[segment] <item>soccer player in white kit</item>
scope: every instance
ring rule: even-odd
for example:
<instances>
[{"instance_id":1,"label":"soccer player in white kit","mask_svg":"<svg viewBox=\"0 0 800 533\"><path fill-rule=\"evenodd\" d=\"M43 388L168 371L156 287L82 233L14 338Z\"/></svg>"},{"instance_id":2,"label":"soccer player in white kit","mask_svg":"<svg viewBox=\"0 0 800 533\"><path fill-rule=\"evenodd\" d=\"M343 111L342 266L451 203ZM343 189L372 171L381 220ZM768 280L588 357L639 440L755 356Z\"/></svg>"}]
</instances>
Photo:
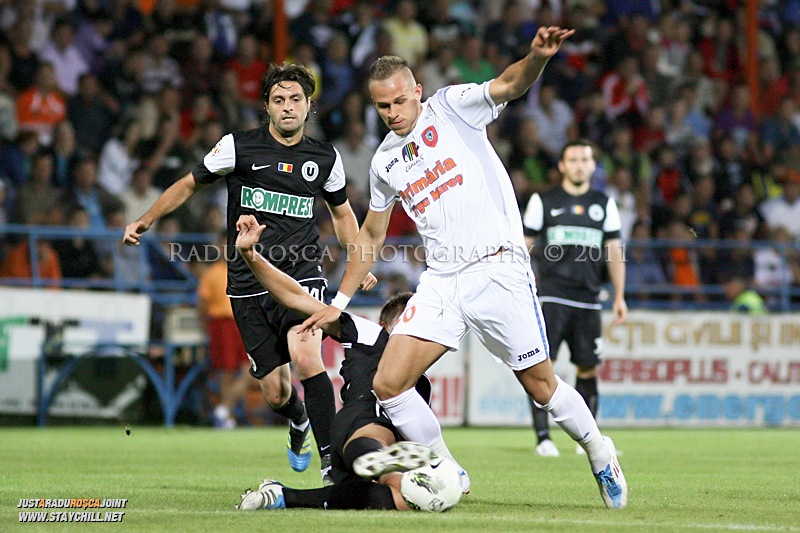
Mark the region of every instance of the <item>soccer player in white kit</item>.
<instances>
[{"instance_id":1,"label":"soccer player in white kit","mask_svg":"<svg viewBox=\"0 0 800 533\"><path fill-rule=\"evenodd\" d=\"M498 78L481 84L446 86L422 104L422 90L404 60L393 56L380 57L372 66L369 85L374 105L390 130L373 158L370 171L371 207L349 253L348 262L338 293L331 304L305 321L302 327L306 333L336 321L373 264L384 241L393 203L399 199L418 227L426 250L427 269L391 336L372 385L380 405L405 438L431 446L439 455L450 456L441 437L441 428L433 412L413 387L419 377L448 350L455 350L468 329L474 332L496 359L510 367L528 394L551 415L561 428L584 448L607 508L623 508L627 500L627 486L610 439L602 436L585 402L576 390L555 376L549 354L541 309L524 239L522 221L508 173L487 138L485 128L509 102L525 94L564 40L575 31L552 27L538 29L528 56L508 67Z\"/></svg>"}]
</instances>

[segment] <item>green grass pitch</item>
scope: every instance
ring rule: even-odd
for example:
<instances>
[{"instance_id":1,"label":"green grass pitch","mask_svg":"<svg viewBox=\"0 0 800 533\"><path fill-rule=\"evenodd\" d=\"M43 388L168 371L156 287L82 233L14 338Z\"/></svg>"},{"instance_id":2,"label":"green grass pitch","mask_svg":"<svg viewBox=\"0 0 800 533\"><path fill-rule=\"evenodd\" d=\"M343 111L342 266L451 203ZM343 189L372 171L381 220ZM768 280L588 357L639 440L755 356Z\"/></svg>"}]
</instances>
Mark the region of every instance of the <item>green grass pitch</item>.
<instances>
[{"instance_id":1,"label":"green grass pitch","mask_svg":"<svg viewBox=\"0 0 800 533\"><path fill-rule=\"evenodd\" d=\"M451 450L470 473L474 488L453 511L441 514L347 511L284 510L243 513L233 509L243 488L256 486L263 477L271 477L297 489L320 486L317 457L305 474L291 471L285 455L285 428L245 429L227 432L190 428L134 428L128 437L124 427L87 428L82 427L35 429L0 428L0 530L51 531L102 529L108 531L258 531L323 533L333 531L368 533L380 531L570 531L800 531L800 429L685 430L608 430L623 454L620 459L629 484L629 505L624 511L605 510L584 456L576 456L573 442L556 429L553 436L562 454L560 458L539 458L533 451L535 439L526 429L445 429L445 437ZM128 498L123 521L117 524L19 524L18 500L40 498Z\"/></svg>"}]
</instances>

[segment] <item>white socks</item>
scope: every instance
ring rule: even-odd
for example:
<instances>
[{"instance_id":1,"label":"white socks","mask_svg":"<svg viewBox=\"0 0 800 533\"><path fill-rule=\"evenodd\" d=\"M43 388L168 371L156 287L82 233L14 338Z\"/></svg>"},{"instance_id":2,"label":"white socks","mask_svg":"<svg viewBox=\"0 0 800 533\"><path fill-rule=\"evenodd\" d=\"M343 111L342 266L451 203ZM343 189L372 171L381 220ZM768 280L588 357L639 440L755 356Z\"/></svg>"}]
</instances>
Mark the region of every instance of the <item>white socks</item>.
<instances>
[{"instance_id":1,"label":"white socks","mask_svg":"<svg viewBox=\"0 0 800 533\"><path fill-rule=\"evenodd\" d=\"M442 437L439 422L429 406L419 394L416 389L412 387L396 397L385 400L377 400L380 405L391 419L392 423L406 439L426 445L431 446Z\"/></svg>"},{"instance_id":2,"label":"white socks","mask_svg":"<svg viewBox=\"0 0 800 533\"><path fill-rule=\"evenodd\" d=\"M548 404L541 407L552 414L554 420L571 438L579 443L587 453L588 458L594 472L601 470L611 461L611 453L608 449L597 426L596 422L582 397L575 389L556 376L557 386Z\"/></svg>"}]
</instances>

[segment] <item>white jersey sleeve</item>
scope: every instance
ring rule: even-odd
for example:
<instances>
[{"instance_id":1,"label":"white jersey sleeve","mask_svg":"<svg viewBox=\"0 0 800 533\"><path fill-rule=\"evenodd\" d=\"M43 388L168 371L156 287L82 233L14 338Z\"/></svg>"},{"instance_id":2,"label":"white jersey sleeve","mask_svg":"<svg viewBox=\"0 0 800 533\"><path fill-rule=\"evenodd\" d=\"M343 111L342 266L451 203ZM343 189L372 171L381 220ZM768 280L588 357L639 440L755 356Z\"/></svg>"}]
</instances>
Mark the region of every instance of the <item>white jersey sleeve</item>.
<instances>
[{"instance_id":1,"label":"white jersey sleeve","mask_svg":"<svg viewBox=\"0 0 800 533\"><path fill-rule=\"evenodd\" d=\"M380 177L376 169L375 160L374 158L370 168L370 210L378 212L382 212L390 208L399 197L394 189L385 181Z\"/></svg>"},{"instance_id":2,"label":"white jersey sleeve","mask_svg":"<svg viewBox=\"0 0 800 533\"><path fill-rule=\"evenodd\" d=\"M603 230L605 234L621 231L621 221L617 205L615 201L612 197L609 197L606 209L606 215L603 226Z\"/></svg>"},{"instance_id":3,"label":"white jersey sleeve","mask_svg":"<svg viewBox=\"0 0 800 533\"><path fill-rule=\"evenodd\" d=\"M346 185L346 179L342 159L339 151L333 148L335 153L335 161L333 167L329 176L323 185L323 189L328 192L335 192L343 189Z\"/></svg>"},{"instance_id":4,"label":"white jersey sleeve","mask_svg":"<svg viewBox=\"0 0 800 533\"><path fill-rule=\"evenodd\" d=\"M479 130L497 118L500 112L505 108L506 104L495 105L489 95L489 86L493 79L482 84L465 84L449 86L439 91L436 95L461 118L468 124Z\"/></svg>"},{"instance_id":5,"label":"white jersey sleeve","mask_svg":"<svg viewBox=\"0 0 800 533\"><path fill-rule=\"evenodd\" d=\"M541 231L544 223L544 217L543 204L540 196L538 193L534 193L530 198L525 211L523 222L525 228L536 232Z\"/></svg>"},{"instance_id":6,"label":"white jersey sleeve","mask_svg":"<svg viewBox=\"0 0 800 533\"><path fill-rule=\"evenodd\" d=\"M233 134L226 134L215 146L204 158L203 163L209 172L221 176L225 176L234 170L236 163L236 154Z\"/></svg>"}]
</instances>

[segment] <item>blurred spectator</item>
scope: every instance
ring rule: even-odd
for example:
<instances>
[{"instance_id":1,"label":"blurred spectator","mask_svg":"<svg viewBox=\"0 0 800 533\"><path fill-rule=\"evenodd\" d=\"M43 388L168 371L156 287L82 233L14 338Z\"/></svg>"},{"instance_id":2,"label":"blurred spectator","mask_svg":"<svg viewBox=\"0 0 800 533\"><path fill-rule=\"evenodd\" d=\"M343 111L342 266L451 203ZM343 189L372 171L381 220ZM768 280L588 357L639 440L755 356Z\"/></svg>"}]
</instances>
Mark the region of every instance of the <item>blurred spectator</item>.
<instances>
[{"instance_id":1,"label":"blurred spectator","mask_svg":"<svg viewBox=\"0 0 800 533\"><path fill-rule=\"evenodd\" d=\"M596 91L587 95L580 100L576 108L576 121L578 129L578 137L587 139L597 146L602 147L606 149L610 144L612 125L605 112L604 98L602 92Z\"/></svg>"},{"instance_id":2,"label":"blurred spectator","mask_svg":"<svg viewBox=\"0 0 800 533\"><path fill-rule=\"evenodd\" d=\"M785 95L780 102L776 115L765 119L762 123L760 133L762 142L763 156L766 160L770 161L774 159L779 162L794 164L800 163L800 127L794 122L797 114L795 103L791 97Z\"/></svg>"},{"instance_id":3,"label":"blurred spectator","mask_svg":"<svg viewBox=\"0 0 800 533\"><path fill-rule=\"evenodd\" d=\"M10 76L12 68L12 57L8 43L0 42L0 142L11 141L16 137L17 133L16 104L15 99L16 91L10 81Z\"/></svg>"},{"instance_id":4,"label":"blurred spectator","mask_svg":"<svg viewBox=\"0 0 800 533\"><path fill-rule=\"evenodd\" d=\"M413 0L399 0L396 5L394 15L384 20L383 27L391 34L393 49L393 54L406 59L412 69L423 62L428 53L428 35L423 25L417 22L417 6Z\"/></svg>"},{"instance_id":5,"label":"blurred spectator","mask_svg":"<svg viewBox=\"0 0 800 533\"><path fill-rule=\"evenodd\" d=\"M787 96L789 92L788 76L782 74L780 65L777 59L769 58L759 62L760 87L758 104L761 116L771 116L776 113L783 98Z\"/></svg>"},{"instance_id":6,"label":"blurred spectator","mask_svg":"<svg viewBox=\"0 0 800 533\"><path fill-rule=\"evenodd\" d=\"M116 238L112 240L105 239L97 242L97 251L101 259L103 270L108 277L113 277L115 281L121 282L124 287L130 288L137 287L150 278L150 265L148 261L143 261L141 256L149 251L147 246L126 246L121 239ZM121 231L125 228L127 219L125 218L122 204L110 206L106 213L106 227Z\"/></svg>"},{"instance_id":7,"label":"blurred spectator","mask_svg":"<svg viewBox=\"0 0 800 533\"><path fill-rule=\"evenodd\" d=\"M41 63L36 70L36 77L34 86L21 93L17 99L17 122L20 130L33 130L38 134L40 143L47 146L51 143L53 130L56 124L66 117L66 104L64 98L57 89L53 66L49 63Z\"/></svg>"},{"instance_id":8,"label":"blurred spectator","mask_svg":"<svg viewBox=\"0 0 800 533\"><path fill-rule=\"evenodd\" d=\"M371 162L377 146L365 139L365 128L363 123L355 118L345 123L345 136L332 144L341 156L346 178L348 182L354 185L358 194L365 197L369 196L369 174Z\"/></svg>"},{"instance_id":9,"label":"blurred spectator","mask_svg":"<svg viewBox=\"0 0 800 533\"><path fill-rule=\"evenodd\" d=\"M523 19L523 8L517 0L509 0L504 3L501 19L487 25L484 34L484 41L486 45L486 56L496 69L503 69L507 65L525 56L529 52L531 40L535 34L535 27L532 22ZM565 48L567 41L562 44L562 53L570 54ZM572 50L578 45L573 45Z\"/></svg>"},{"instance_id":10,"label":"blurred spectator","mask_svg":"<svg viewBox=\"0 0 800 533\"><path fill-rule=\"evenodd\" d=\"M248 116L256 116L256 111L246 108L239 94L239 84L237 75L235 71L228 68L222 72L219 87L214 104L216 109L220 114L220 118L223 122L225 131L236 131L244 128L242 125Z\"/></svg>"},{"instance_id":11,"label":"blurred spectator","mask_svg":"<svg viewBox=\"0 0 800 533\"><path fill-rule=\"evenodd\" d=\"M172 50L180 57L186 57L193 41L197 38L204 27L198 3L193 0L189 2L182 0L156 0L155 5L150 17L151 26L156 32L163 33Z\"/></svg>"},{"instance_id":12,"label":"blurred spectator","mask_svg":"<svg viewBox=\"0 0 800 533\"><path fill-rule=\"evenodd\" d=\"M78 278L83 279L88 278L97 279L103 277L103 270L97 253L91 240L81 236L65 239L61 239L53 241L53 247L58 256L62 275L65 278ZM89 217L87 211L79 206L73 206L67 217L68 223L71 229L89 229Z\"/></svg>"},{"instance_id":13,"label":"blurred spectator","mask_svg":"<svg viewBox=\"0 0 800 533\"><path fill-rule=\"evenodd\" d=\"M508 168L521 205L527 205L527 198L534 193L541 193L554 186L549 177L550 171L556 168L556 163L558 156L554 157L544 146L540 135L538 123L532 119L525 119L519 125L517 135L513 137L512 148L508 163Z\"/></svg>"},{"instance_id":14,"label":"blurred spectator","mask_svg":"<svg viewBox=\"0 0 800 533\"><path fill-rule=\"evenodd\" d=\"M118 195L125 191L130 183L135 169L139 166L140 162L137 152L141 141L141 126L136 120L130 119L121 125L117 134L106 142L99 157L98 166L98 182L105 190L114 195Z\"/></svg>"},{"instance_id":15,"label":"blurred spectator","mask_svg":"<svg viewBox=\"0 0 800 533\"><path fill-rule=\"evenodd\" d=\"M715 146L717 150L717 164L715 170L715 180L717 188L722 197L731 197L734 191L743 183L750 181L751 169L742 159L742 153L739 151L735 141L732 136L725 136L715 141Z\"/></svg>"},{"instance_id":16,"label":"blurred spectator","mask_svg":"<svg viewBox=\"0 0 800 533\"><path fill-rule=\"evenodd\" d=\"M742 278L734 277L723 284L726 299L731 302L730 310L734 312L745 313L755 316L759 316L767 314L767 309L764 301L758 293L751 289L748 289L745 281Z\"/></svg>"},{"instance_id":17,"label":"blurred spectator","mask_svg":"<svg viewBox=\"0 0 800 533\"><path fill-rule=\"evenodd\" d=\"M144 69L141 82L144 91L151 94L157 93L165 86L179 87L183 86L183 80L178 62L168 55L168 43L163 33L156 33L149 36L147 44L147 51L144 57Z\"/></svg>"},{"instance_id":18,"label":"blurred spectator","mask_svg":"<svg viewBox=\"0 0 800 533\"><path fill-rule=\"evenodd\" d=\"M462 33L462 25L457 19L452 16L451 12L452 0L432 0L426 7L422 14L421 21L427 32L429 40L429 51L432 56L436 56L443 46L447 46L451 47L456 45ZM512 30L512 26L508 26L505 31L510 33Z\"/></svg>"},{"instance_id":19,"label":"blurred spectator","mask_svg":"<svg viewBox=\"0 0 800 533\"><path fill-rule=\"evenodd\" d=\"M138 106L144 93L144 79L146 64L144 50L136 48L128 51L119 63L112 63L101 73L101 80L105 88L118 101L120 115L125 116Z\"/></svg>"},{"instance_id":20,"label":"blurred spectator","mask_svg":"<svg viewBox=\"0 0 800 533\"><path fill-rule=\"evenodd\" d=\"M666 72L663 68L662 59L663 55L661 46L656 44L652 44L647 46L641 59L642 64L641 73L650 98L651 106L656 107L666 105L671 95L672 83L676 76L681 71L675 72L670 71Z\"/></svg>"},{"instance_id":21,"label":"blurred spectator","mask_svg":"<svg viewBox=\"0 0 800 533\"><path fill-rule=\"evenodd\" d=\"M78 147L90 153L99 154L103 144L112 130L116 119L115 113L119 108L119 104L102 89L96 76L90 73L86 73L80 76L77 94L67 101L67 116L75 129L75 140Z\"/></svg>"},{"instance_id":22,"label":"blurred spectator","mask_svg":"<svg viewBox=\"0 0 800 533\"><path fill-rule=\"evenodd\" d=\"M218 66L212 60L213 48L207 36L199 35L192 41L189 55L181 64L181 75L183 79L183 101L188 102L200 95L210 95L215 85L216 75L218 71Z\"/></svg>"},{"instance_id":23,"label":"blurred spectator","mask_svg":"<svg viewBox=\"0 0 800 533\"><path fill-rule=\"evenodd\" d=\"M60 196L60 190L52 186L54 170L53 156L47 152L43 151L38 153L33 157L31 171L29 180L18 189L16 202L14 219L20 224L46 224L54 222L51 218L52 211Z\"/></svg>"},{"instance_id":24,"label":"blurred spectator","mask_svg":"<svg viewBox=\"0 0 800 533\"><path fill-rule=\"evenodd\" d=\"M785 248L774 247L758 248L754 254L754 280L757 288L778 291L785 285L797 285L800 280L800 264L797 260L797 253L791 251L792 237L783 226L768 232L767 239L779 245L785 246Z\"/></svg>"},{"instance_id":25,"label":"blurred spectator","mask_svg":"<svg viewBox=\"0 0 800 533\"><path fill-rule=\"evenodd\" d=\"M95 228L105 228L104 213L110 211L112 207L120 205L120 201L97 183L97 161L91 157L84 157L76 162L73 170L72 187L66 194L62 203L67 205L76 204L84 208L89 215L90 227Z\"/></svg>"},{"instance_id":26,"label":"blurred spectator","mask_svg":"<svg viewBox=\"0 0 800 533\"><path fill-rule=\"evenodd\" d=\"M560 159L560 152L567 142L569 134L574 127L574 116L568 105L562 100L557 97L556 87L549 85L541 85L536 92L531 91L528 103L527 117L532 119L536 122L542 145L549 154L552 159L556 160Z\"/></svg>"},{"instance_id":27,"label":"blurred spectator","mask_svg":"<svg viewBox=\"0 0 800 533\"><path fill-rule=\"evenodd\" d=\"M227 270L226 253L237 253L233 250L227 250L227 235L224 231L212 248L218 257L204 272L200 277L197 292L198 311L200 319L208 335L209 351L212 369L218 373L219 385L219 403L215 406L212 417L216 428L229 429L236 427L237 423L232 411L246 393L252 381L248 371L250 364L233 315L230 300L226 293L227 281Z\"/></svg>"},{"instance_id":28,"label":"blurred spectator","mask_svg":"<svg viewBox=\"0 0 800 533\"><path fill-rule=\"evenodd\" d=\"M193 97L191 106L183 110L180 117L180 133L181 141L184 147L193 146L202 134L201 125L209 121L218 119L217 111L213 108L213 104L210 94L200 93Z\"/></svg>"},{"instance_id":29,"label":"blurred spectator","mask_svg":"<svg viewBox=\"0 0 800 533\"><path fill-rule=\"evenodd\" d=\"M454 48L448 45L440 46L436 55L421 66L415 72L415 76L423 88L423 92L422 96L423 100L427 99L440 89L449 85L460 83L460 73L455 64L456 55Z\"/></svg>"},{"instance_id":30,"label":"blurred spectator","mask_svg":"<svg viewBox=\"0 0 800 533\"><path fill-rule=\"evenodd\" d=\"M31 19L19 16L9 29L6 35L10 47L12 66L9 76L9 81L18 92L23 92L32 86L35 80L39 61L38 57L31 47L33 26Z\"/></svg>"},{"instance_id":31,"label":"blurred spectator","mask_svg":"<svg viewBox=\"0 0 800 533\"><path fill-rule=\"evenodd\" d=\"M629 56L623 59L616 70L605 76L601 82L601 88L604 95L607 116L612 121L616 120L624 123L633 128L638 127L642 122L649 110L650 97L645 83L639 72L636 57Z\"/></svg>"},{"instance_id":32,"label":"blurred spectator","mask_svg":"<svg viewBox=\"0 0 800 533\"><path fill-rule=\"evenodd\" d=\"M796 239L800 238L800 171L792 170L786 172L783 182L783 195L765 202L761 206L761 213L772 231L782 226Z\"/></svg>"},{"instance_id":33,"label":"blurred spectator","mask_svg":"<svg viewBox=\"0 0 800 533\"><path fill-rule=\"evenodd\" d=\"M320 52L324 50L330 38L335 30L333 22L331 18L331 0L317 0L305 4L305 11L291 22L289 27L292 37L298 42L306 41L311 43L316 50Z\"/></svg>"},{"instance_id":34,"label":"blurred spectator","mask_svg":"<svg viewBox=\"0 0 800 533\"><path fill-rule=\"evenodd\" d=\"M764 218L756 207L758 202L752 185L748 183L744 183L739 187L734 200L733 208L726 212L721 218L719 223L720 229L720 235L723 239L730 238L734 235L737 230L742 230L750 238L754 237L764 222Z\"/></svg>"},{"instance_id":35,"label":"blurred spectator","mask_svg":"<svg viewBox=\"0 0 800 533\"><path fill-rule=\"evenodd\" d=\"M325 115L331 110L340 105L349 92L353 89L356 71L349 61L350 54L348 41L345 35L339 31L329 37L325 58L321 64L324 90L319 101L319 115Z\"/></svg>"},{"instance_id":36,"label":"blurred spectator","mask_svg":"<svg viewBox=\"0 0 800 533\"><path fill-rule=\"evenodd\" d=\"M658 151L658 162L653 181L654 185L654 201L663 205L671 206L675 198L678 194L687 192L690 188L688 181L678 165L678 160L676 150L669 145L665 145Z\"/></svg>"},{"instance_id":37,"label":"blurred spectator","mask_svg":"<svg viewBox=\"0 0 800 533\"><path fill-rule=\"evenodd\" d=\"M207 36L212 44L216 56L226 59L232 56L234 52L238 38L238 29L232 11L225 6L222 1L213 1L205 4L203 19L205 24Z\"/></svg>"},{"instance_id":38,"label":"blurred spectator","mask_svg":"<svg viewBox=\"0 0 800 533\"><path fill-rule=\"evenodd\" d=\"M0 267L0 278L15 278L32 279L33 273L30 256L29 239L23 239L11 249ZM37 239L38 276L50 286L58 288L62 278L58 256L51 246L45 240Z\"/></svg>"},{"instance_id":39,"label":"blurred spectator","mask_svg":"<svg viewBox=\"0 0 800 533\"><path fill-rule=\"evenodd\" d=\"M648 115L644 124L634 132L634 147L637 151L652 154L655 150L666 142L666 138L667 116L664 108L660 107L653 107Z\"/></svg>"},{"instance_id":40,"label":"blurred spectator","mask_svg":"<svg viewBox=\"0 0 800 533\"><path fill-rule=\"evenodd\" d=\"M651 178L653 171L652 164L647 154L636 151L633 147L633 138L631 130L628 126L623 125L614 128L611 134L611 142L606 152L601 158L601 164L608 175L612 175L617 167L623 166L629 169L633 178L633 191L641 187L649 188L651 184Z\"/></svg>"},{"instance_id":41,"label":"blurred spectator","mask_svg":"<svg viewBox=\"0 0 800 533\"><path fill-rule=\"evenodd\" d=\"M700 284L700 273L696 249L679 246L669 248L668 252L670 260L669 268L671 275L671 280L674 285L686 289L693 289L693 295L696 301L701 301L705 299L704 295L698 291ZM667 238L682 241L689 241L692 237L690 230L682 221L675 219L667 227ZM672 298L676 301L681 298Z\"/></svg>"},{"instance_id":42,"label":"blurred spectator","mask_svg":"<svg viewBox=\"0 0 800 533\"><path fill-rule=\"evenodd\" d=\"M89 66L80 51L74 43L74 30L72 24L64 18L55 22L52 29L51 38L40 54L41 60L49 63L53 66L57 84L60 90L70 96L77 94L79 78L89 71Z\"/></svg>"},{"instance_id":43,"label":"blurred spectator","mask_svg":"<svg viewBox=\"0 0 800 533\"><path fill-rule=\"evenodd\" d=\"M248 106L262 106L263 99L261 93L261 80L267 69L267 64L258 54L256 38L249 34L245 34L239 39L236 55L227 63L227 68L235 72L237 76L238 94Z\"/></svg>"},{"instance_id":44,"label":"blurred spectator","mask_svg":"<svg viewBox=\"0 0 800 533\"><path fill-rule=\"evenodd\" d=\"M704 34L699 43L698 48L704 58L705 66L705 73L712 78L722 78L730 83L736 80L742 71L742 67L735 39L735 29L734 22L726 18L718 19L710 17L704 25Z\"/></svg>"},{"instance_id":45,"label":"blurred spectator","mask_svg":"<svg viewBox=\"0 0 800 533\"><path fill-rule=\"evenodd\" d=\"M671 85L670 90L675 94L680 87L689 86L693 88L695 97L693 102L694 109L705 113L717 110L719 97L717 88L711 78L705 75L704 70L703 56L698 50L692 50L687 57L686 65L682 72L676 77Z\"/></svg>"},{"instance_id":46,"label":"blurred spectator","mask_svg":"<svg viewBox=\"0 0 800 533\"><path fill-rule=\"evenodd\" d=\"M109 38L113 29L113 21L109 15L102 11L91 14L77 26L74 41L74 45L79 51L92 72L96 74L102 71L106 65L106 55L112 47L112 43Z\"/></svg>"},{"instance_id":47,"label":"blurred spectator","mask_svg":"<svg viewBox=\"0 0 800 533\"><path fill-rule=\"evenodd\" d=\"M13 186L19 186L28 179L31 166L31 162L34 155L40 148L37 132L31 131L21 130L17 137L16 142L4 144L0 150L0 178L4 178Z\"/></svg>"},{"instance_id":48,"label":"blurred spectator","mask_svg":"<svg viewBox=\"0 0 800 533\"><path fill-rule=\"evenodd\" d=\"M63 188L68 187L73 164L77 156L76 152L75 131L70 121L65 120L56 125L54 132L52 149L55 171L54 176L55 184L59 187Z\"/></svg>"},{"instance_id":49,"label":"blurred spectator","mask_svg":"<svg viewBox=\"0 0 800 533\"><path fill-rule=\"evenodd\" d=\"M693 36L693 29L689 21L670 16L665 16L661 18L662 24L661 40L660 45L664 52L659 59L658 66L660 72L667 76L673 78L679 74L684 68L691 48L691 40Z\"/></svg>"},{"instance_id":50,"label":"blurred spectator","mask_svg":"<svg viewBox=\"0 0 800 533\"><path fill-rule=\"evenodd\" d=\"M483 57L483 44L479 37L472 35L467 35L462 40L460 52L454 63L456 68L459 72L462 83L475 83L480 84L494 78L496 75L494 68L488 60Z\"/></svg>"},{"instance_id":51,"label":"blurred spectator","mask_svg":"<svg viewBox=\"0 0 800 533\"><path fill-rule=\"evenodd\" d=\"M119 196L124 206L124 220L135 220L146 212L155 202L162 193L160 189L152 186L152 172L141 165L133 172L133 176L129 187Z\"/></svg>"},{"instance_id":52,"label":"blurred spectator","mask_svg":"<svg viewBox=\"0 0 800 533\"><path fill-rule=\"evenodd\" d=\"M162 115L156 134L152 137L141 142L139 148L143 157L142 164L154 172L153 183L164 190L189 172L195 163L191 158L189 151L181 145L179 135L179 119L168 115Z\"/></svg>"},{"instance_id":53,"label":"blurred spectator","mask_svg":"<svg viewBox=\"0 0 800 533\"><path fill-rule=\"evenodd\" d=\"M357 0L351 10L344 13L339 22L349 38L351 45L351 62L356 69L362 70L366 58L374 51L376 34L380 26L380 22L376 17L376 4L370 0Z\"/></svg>"},{"instance_id":54,"label":"blurred spectator","mask_svg":"<svg viewBox=\"0 0 800 533\"><path fill-rule=\"evenodd\" d=\"M730 135L736 142L738 149L743 152L751 136L757 131L757 123L751 108L749 87L742 84L732 88L731 103L723 107L715 118L715 136L718 140L722 136Z\"/></svg>"},{"instance_id":55,"label":"blurred spectator","mask_svg":"<svg viewBox=\"0 0 800 533\"><path fill-rule=\"evenodd\" d=\"M626 286L636 293L641 300L650 296L644 292L648 285L661 285L667 282L664 272L652 248L639 245L635 245L625 248L626 272ZM651 235L648 226L639 220L633 226L631 230L631 238L644 242L651 240ZM636 287L640 287L637 292Z\"/></svg>"}]
</instances>

